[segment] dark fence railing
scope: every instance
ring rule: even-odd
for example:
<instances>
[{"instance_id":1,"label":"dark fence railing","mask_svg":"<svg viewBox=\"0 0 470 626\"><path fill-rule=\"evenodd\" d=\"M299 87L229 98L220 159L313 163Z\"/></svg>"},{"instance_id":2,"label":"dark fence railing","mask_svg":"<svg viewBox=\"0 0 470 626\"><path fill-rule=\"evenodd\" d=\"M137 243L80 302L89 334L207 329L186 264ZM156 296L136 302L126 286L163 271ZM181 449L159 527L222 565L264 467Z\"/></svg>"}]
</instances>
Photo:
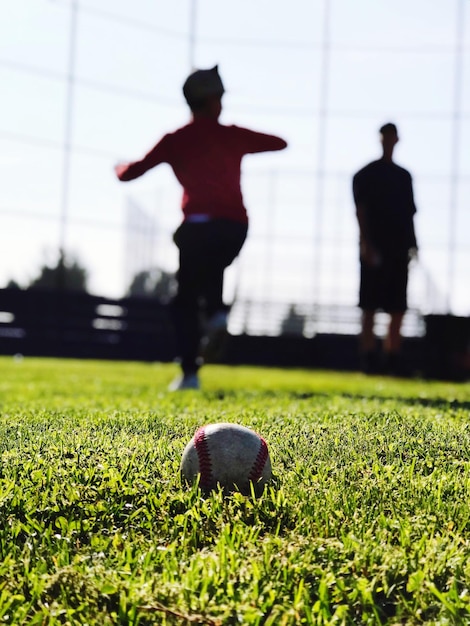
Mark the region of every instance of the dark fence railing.
<instances>
[{"instance_id":1,"label":"dark fence railing","mask_svg":"<svg viewBox=\"0 0 470 626\"><path fill-rule=\"evenodd\" d=\"M175 343L172 324L168 312L168 306L155 299L133 297L115 300L78 292L36 289L23 290L15 289L2 289L0 293L0 353L42 356L54 356L132 360L169 361L175 358Z\"/></svg>"},{"instance_id":2,"label":"dark fence railing","mask_svg":"<svg viewBox=\"0 0 470 626\"><path fill-rule=\"evenodd\" d=\"M0 289L0 355L45 356L167 362L175 360L177 355L175 338L168 305L154 298L130 297L116 300L83 293L36 289ZM359 367L357 334L316 333L312 338L288 332L276 336L250 335L247 331L230 336L223 362L229 364L247 364L286 367L304 367L346 370L355 370ZM404 350L414 373L430 378L457 380L470 379L470 318L447 315L424 316L425 332L422 337L404 337Z\"/></svg>"}]
</instances>

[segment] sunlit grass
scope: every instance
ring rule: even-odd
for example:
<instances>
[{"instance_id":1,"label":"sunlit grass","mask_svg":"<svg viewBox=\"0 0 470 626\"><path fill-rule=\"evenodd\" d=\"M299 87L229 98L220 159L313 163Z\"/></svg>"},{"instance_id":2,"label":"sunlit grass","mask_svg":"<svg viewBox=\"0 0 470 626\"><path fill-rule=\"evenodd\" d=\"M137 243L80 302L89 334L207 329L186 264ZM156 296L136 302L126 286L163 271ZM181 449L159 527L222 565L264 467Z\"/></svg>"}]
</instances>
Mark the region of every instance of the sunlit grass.
<instances>
[{"instance_id":1,"label":"sunlit grass","mask_svg":"<svg viewBox=\"0 0 470 626\"><path fill-rule=\"evenodd\" d=\"M256 368L207 366L202 372L203 390L169 394L165 389L177 371L175 365L0 358L0 622L7 624L312 624L470 624L470 392L469 385L367 377L357 374ZM220 492L203 499L197 489L182 487L178 470L183 449L199 425L226 420L254 428L268 440L275 478L263 497L254 501L237 494L227 499Z\"/></svg>"}]
</instances>

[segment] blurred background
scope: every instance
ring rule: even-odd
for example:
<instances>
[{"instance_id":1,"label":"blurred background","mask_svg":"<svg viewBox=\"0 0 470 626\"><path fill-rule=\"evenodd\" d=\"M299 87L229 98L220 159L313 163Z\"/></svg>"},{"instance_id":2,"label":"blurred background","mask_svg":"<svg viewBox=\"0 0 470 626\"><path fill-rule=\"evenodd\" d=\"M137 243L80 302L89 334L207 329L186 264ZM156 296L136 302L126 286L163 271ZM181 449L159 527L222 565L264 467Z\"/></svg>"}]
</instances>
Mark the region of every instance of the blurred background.
<instances>
[{"instance_id":1,"label":"blurred background","mask_svg":"<svg viewBox=\"0 0 470 626\"><path fill-rule=\"evenodd\" d=\"M307 336L324 331L355 333L358 329L358 232L351 190L351 177L362 166L380 156L379 127L390 120L397 124L400 137L394 160L412 172L418 211L415 224L421 253L410 270L409 308L403 333L422 335L422 316L433 312L469 316L470 218L470 8L467 0L300 0L238 0L232 3L213 0L33 0L14 0L0 21L0 155L1 171L0 216L0 287L16 285L25 289L58 262L62 250L68 263L81 270L89 293L112 298L124 297L139 281L143 290L169 283L178 261L171 234L180 222L181 191L169 167L163 164L132 183L119 183L112 170L116 161L140 159L162 136L190 120L180 87L193 67L206 68L218 64L226 89L222 122L280 135L290 143L286 151L244 157L242 186L251 224L246 246L226 276L226 300L234 303L231 333L278 334L283 326Z\"/></svg>"}]
</instances>

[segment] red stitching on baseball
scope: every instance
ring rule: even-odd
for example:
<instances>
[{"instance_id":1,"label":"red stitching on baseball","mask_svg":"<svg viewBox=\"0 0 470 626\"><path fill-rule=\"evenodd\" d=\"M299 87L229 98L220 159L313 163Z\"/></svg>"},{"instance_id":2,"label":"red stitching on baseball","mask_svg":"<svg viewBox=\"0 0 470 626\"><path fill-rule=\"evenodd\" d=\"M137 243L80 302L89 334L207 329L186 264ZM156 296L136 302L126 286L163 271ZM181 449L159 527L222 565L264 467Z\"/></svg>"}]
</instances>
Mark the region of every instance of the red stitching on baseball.
<instances>
[{"instance_id":1,"label":"red stitching on baseball","mask_svg":"<svg viewBox=\"0 0 470 626\"><path fill-rule=\"evenodd\" d=\"M212 466L207 438L206 439L205 427L200 427L196 432L194 436L194 443L198 457L200 474L200 484L205 487L210 486L212 481Z\"/></svg>"},{"instance_id":2,"label":"red stitching on baseball","mask_svg":"<svg viewBox=\"0 0 470 626\"><path fill-rule=\"evenodd\" d=\"M249 475L249 480L253 482L257 482L261 478L262 474L266 461L268 457L268 449L266 441L260 436L260 447L255 461Z\"/></svg>"}]
</instances>

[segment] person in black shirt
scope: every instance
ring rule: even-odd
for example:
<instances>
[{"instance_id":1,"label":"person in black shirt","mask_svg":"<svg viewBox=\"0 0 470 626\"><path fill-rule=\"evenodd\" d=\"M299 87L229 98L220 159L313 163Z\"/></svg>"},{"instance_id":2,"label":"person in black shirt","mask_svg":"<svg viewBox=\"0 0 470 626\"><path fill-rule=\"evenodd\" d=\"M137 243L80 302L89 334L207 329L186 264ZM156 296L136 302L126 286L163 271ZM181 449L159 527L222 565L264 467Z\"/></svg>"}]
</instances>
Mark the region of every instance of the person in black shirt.
<instances>
[{"instance_id":1,"label":"person in black shirt","mask_svg":"<svg viewBox=\"0 0 470 626\"><path fill-rule=\"evenodd\" d=\"M388 331L383 344L383 359L387 373L399 373L401 358L401 326L407 307L408 264L411 258L417 254L417 244L414 226L414 216L416 209L413 194L412 178L409 172L393 162L393 151L399 139L396 124L388 123L380 128L381 141L383 150L382 158L372 162L356 173L353 178L353 192L360 237L360 284L359 305L362 310L362 327L360 341L361 360L364 371L374 373L380 370L380 359L376 349L376 338L374 332L375 313L380 309L390 315Z\"/></svg>"}]
</instances>

